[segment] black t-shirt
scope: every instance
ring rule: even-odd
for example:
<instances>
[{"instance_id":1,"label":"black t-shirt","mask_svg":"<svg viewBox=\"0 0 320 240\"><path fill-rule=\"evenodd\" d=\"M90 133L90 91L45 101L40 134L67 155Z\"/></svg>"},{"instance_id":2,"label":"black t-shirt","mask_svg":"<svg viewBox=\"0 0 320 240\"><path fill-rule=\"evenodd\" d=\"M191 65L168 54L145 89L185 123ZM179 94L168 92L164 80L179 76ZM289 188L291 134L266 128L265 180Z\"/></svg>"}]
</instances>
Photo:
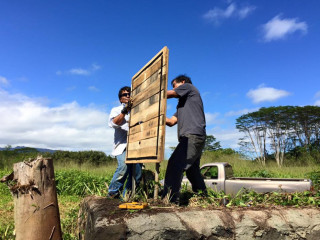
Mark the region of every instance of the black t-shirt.
<instances>
[{"instance_id":1,"label":"black t-shirt","mask_svg":"<svg viewBox=\"0 0 320 240\"><path fill-rule=\"evenodd\" d=\"M174 115L178 120L178 137L185 136L188 134L192 134L206 136L206 124L204 112L203 107L203 103L198 89L191 84L185 83L173 90L179 95L179 101L177 107L177 111Z\"/></svg>"}]
</instances>

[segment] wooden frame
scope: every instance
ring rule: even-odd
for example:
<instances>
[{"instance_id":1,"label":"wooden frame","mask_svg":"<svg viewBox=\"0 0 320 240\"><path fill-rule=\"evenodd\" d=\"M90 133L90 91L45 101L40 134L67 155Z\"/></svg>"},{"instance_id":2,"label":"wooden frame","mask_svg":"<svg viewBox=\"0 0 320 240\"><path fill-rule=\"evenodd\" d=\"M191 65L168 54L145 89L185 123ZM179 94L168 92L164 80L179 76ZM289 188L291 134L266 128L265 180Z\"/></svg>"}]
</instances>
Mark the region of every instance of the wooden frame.
<instances>
[{"instance_id":1,"label":"wooden frame","mask_svg":"<svg viewBox=\"0 0 320 240\"><path fill-rule=\"evenodd\" d=\"M131 110L129 124L126 159L126 163L145 163L150 162L159 163L163 160L164 156L166 117L167 84L168 80L168 61L169 51L167 47L164 47L161 51L154 56L140 71L133 76L131 87L131 96L133 103Z\"/></svg>"}]
</instances>

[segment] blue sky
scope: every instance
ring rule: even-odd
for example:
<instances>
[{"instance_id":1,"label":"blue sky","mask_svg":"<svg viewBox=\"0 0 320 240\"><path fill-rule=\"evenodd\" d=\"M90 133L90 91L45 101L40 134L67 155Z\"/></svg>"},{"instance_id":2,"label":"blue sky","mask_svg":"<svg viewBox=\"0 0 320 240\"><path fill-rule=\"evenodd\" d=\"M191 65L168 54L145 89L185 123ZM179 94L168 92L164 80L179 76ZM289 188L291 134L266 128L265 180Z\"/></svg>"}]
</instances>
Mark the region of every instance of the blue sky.
<instances>
[{"instance_id":1,"label":"blue sky","mask_svg":"<svg viewBox=\"0 0 320 240\"><path fill-rule=\"evenodd\" d=\"M118 104L117 93L119 88L125 85L130 85L132 76L164 46L169 47L169 81L179 74L188 74L202 94L207 121L207 133L216 136L223 146L236 148L240 135L235 128L235 119L242 114L264 107L283 105L320 105L320 47L320 2L315 0L304 1L298 0L283 0L237 1L233 0L137 1L43 1L1 1L0 6L0 147L8 144L69 150L101 150L109 154L112 148L113 130L107 127L107 118L112 107ZM167 148L176 144L176 128L167 128L166 141ZM168 117L173 114L177 101L171 98L168 102Z\"/></svg>"}]
</instances>

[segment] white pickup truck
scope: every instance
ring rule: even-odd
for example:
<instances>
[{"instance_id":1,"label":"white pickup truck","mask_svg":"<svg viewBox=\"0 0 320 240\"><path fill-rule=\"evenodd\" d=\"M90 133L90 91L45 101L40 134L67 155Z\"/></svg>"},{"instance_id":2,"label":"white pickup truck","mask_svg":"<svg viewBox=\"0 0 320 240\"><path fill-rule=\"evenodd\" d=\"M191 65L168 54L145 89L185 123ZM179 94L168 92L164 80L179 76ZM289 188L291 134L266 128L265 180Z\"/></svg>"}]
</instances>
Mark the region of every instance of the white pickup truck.
<instances>
[{"instance_id":1,"label":"white pickup truck","mask_svg":"<svg viewBox=\"0 0 320 240\"><path fill-rule=\"evenodd\" d=\"M274 192L301 192L306 191L311 189L312 185L311 180L307 179L301 179L285 178L261 178L239 177L234 177L232 167L229 163L224 162L222 163L212 163L206 164L201 167L201 174L203 175L206 186L213 189L217 191L223 191L227 194L235 195L242 189L254 190L259 193ZM190 184L187 178L183 177L183 183Z\"/></svg>"}]
</instances>

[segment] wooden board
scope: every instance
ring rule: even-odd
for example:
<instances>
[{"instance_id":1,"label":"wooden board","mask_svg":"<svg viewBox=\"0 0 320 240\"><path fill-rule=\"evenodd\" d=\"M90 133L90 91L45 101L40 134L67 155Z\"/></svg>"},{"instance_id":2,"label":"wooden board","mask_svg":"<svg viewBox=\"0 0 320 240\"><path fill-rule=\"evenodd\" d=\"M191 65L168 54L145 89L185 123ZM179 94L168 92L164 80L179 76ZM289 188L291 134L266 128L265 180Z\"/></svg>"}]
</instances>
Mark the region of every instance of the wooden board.
<instances>
[{"instance_id":1,"label":"wooden board","mask_svg":"<svg viewBox=\"0 0 320 240\"><path fill-rule=\"evenodd\" d=\"M162 161L164 156L165 132L166 107L168 75L168 59L169 51L167 47L164 47L161 51L154 56L146 65L133 76L131 86L131 95L133 103L130 115L128 136L126 160L126 163L144 163L151 162L158 163Z\"/></svg>"}]
</instances>

